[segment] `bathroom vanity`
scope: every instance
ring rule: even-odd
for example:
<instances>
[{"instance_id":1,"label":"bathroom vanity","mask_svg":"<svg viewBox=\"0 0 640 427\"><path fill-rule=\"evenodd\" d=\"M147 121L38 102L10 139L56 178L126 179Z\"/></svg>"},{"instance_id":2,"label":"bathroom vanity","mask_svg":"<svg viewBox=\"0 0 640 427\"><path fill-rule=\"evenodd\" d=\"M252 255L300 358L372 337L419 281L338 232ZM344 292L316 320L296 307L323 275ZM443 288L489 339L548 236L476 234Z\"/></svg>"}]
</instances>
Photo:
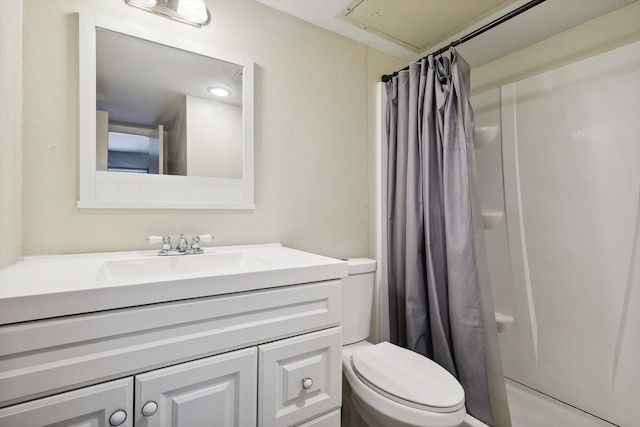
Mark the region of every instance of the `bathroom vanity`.
<instances>
[{"instance_id":1,"label":"bathroom vanity","mask_svg":"<svg viewBox=\"0 0 640 427\"><path fill-rule=\"evenodd\" d=\"M341 385L341 279L347 276L347 263L271 244L266 245L208 248L203 255L158 258L152 251L29 258L0 272L0 426L80 425L163 426L297 426L336 427L340 425Z\"/></svg>"}]
</instances>

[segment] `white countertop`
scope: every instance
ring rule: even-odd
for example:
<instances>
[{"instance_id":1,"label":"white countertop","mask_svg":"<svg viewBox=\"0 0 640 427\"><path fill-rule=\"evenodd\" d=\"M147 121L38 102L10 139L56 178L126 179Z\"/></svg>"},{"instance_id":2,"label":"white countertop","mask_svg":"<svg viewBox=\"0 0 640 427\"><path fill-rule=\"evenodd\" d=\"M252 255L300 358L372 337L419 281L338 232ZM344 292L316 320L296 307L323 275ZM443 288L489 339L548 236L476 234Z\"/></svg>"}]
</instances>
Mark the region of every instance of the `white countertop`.
<instances>
[{"instance_id":1,"label":"white countertop","mask_svg":"<svg viewBox=\"0 0 640 427\"><path fill-rule=\"evenodd\" d=\"M347 277L347 262L284 247L279 244L264 244L205 248L205 254L168 257L157 256L158 251L144 251L27 257L17 263L0 270L0 325L19 322L177 300L218 295Z\"/></svg>"}]
</instances>

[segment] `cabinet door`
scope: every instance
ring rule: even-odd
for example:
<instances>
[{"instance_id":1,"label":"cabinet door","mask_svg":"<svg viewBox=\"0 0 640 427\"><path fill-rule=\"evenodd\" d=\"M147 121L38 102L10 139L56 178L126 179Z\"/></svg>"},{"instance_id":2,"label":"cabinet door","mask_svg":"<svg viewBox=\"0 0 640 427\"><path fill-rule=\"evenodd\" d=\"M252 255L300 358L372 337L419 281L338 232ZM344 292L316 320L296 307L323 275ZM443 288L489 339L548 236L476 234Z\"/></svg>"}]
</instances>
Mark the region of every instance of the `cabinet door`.
<instances>
[{"instance_id":1,"label":"cabinet door","mask_svg":"<svg viewBox=\"0 0 640 427\"><path fill-rule=\"evenodd\" d=\"M251 427L256 425L257 389L257 349L253 347L153 371L135 376L135 388L136 392L135 411L136 426L165 427Z\"/></svg>"},{"instance_id":2,"label":"cabinet door","mask_svg":"<svg viewBox=\"0 0 640 427\"><path fill-rule=\"evenodd\" d=\"M133 427L132 411L133 403L133 379L130 377L56 395L5 408L0 409L0 427L38 427L42 426L55 427L98 427L116 425L124 427Z\"/></svg>"},{"instance_id":3,"label":"cabinet door","mask_svg":"<svg viewBox=\"0 0 640 427\"><path fill-rule=\"evenodd\" d=\"M307 334L259 346L259 364L260 368L259 391L259 427L282 427L295 425L315 417L320 414L339 408L341 404L341 327Z\"/></svg>"}]
</instances>

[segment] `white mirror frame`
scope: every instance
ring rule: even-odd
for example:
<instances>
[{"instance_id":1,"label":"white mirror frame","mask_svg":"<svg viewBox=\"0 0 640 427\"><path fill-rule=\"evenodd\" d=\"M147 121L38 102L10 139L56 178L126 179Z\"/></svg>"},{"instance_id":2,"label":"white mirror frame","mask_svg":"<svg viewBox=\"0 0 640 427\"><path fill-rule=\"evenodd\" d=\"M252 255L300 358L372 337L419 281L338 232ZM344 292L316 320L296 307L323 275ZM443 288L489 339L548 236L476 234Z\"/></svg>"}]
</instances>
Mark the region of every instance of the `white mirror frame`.
<instances>
[{"instance_id":1,"label":"white mirror frame","mask_svg":"<svg viewBox=\"0 0 640 427\"><path fill-rule=\"evenodd\" d=\"M77 206L81 208L186 209L254 209L253 130L254 116L254 62L246 57L219 50L203 44L113 18L89 13L79 13L79 196ZM143 39L243 66L243 179L238 179L166 175L153 175L96 171L96 27Z\"/></svg>"}]
</instances>

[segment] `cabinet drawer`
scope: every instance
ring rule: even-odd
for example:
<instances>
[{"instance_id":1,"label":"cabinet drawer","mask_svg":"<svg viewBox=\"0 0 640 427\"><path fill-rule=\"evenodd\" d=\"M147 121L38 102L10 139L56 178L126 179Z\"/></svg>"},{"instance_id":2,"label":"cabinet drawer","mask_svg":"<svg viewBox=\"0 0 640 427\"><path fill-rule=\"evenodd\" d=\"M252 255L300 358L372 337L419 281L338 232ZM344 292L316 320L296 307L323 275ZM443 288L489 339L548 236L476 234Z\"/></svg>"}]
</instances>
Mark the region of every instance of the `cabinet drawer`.
<instances>
[{"instance_id":1,"label":"cabinet drawer","mask_svg":"<svg viewBox=\"0 0 640 427\"><path fill-rule=\"evenodd\" d=\"M312 418L319 413L327 412L340 407L341 401L341 328L337 327L259 346L259 427L282 427L295 425Z\"/></svg>"},{"instance_id":2,"label":"cabinet drawer","mask_svg":"<svg viewBox=\"0 0 640 427\"><path fill-rule=\"evenodd\" d=\"M76 426L100 426L119 425L123 427L133 427L133 381L131 377L109 382L9 407L0 410L0 426L7 427L32 427L49 425ZM117 416L124 419L121 424L115 424ZM114 425L110 423L110 419L113 415L112 421Z\"/></svg>"}]
</instances>

